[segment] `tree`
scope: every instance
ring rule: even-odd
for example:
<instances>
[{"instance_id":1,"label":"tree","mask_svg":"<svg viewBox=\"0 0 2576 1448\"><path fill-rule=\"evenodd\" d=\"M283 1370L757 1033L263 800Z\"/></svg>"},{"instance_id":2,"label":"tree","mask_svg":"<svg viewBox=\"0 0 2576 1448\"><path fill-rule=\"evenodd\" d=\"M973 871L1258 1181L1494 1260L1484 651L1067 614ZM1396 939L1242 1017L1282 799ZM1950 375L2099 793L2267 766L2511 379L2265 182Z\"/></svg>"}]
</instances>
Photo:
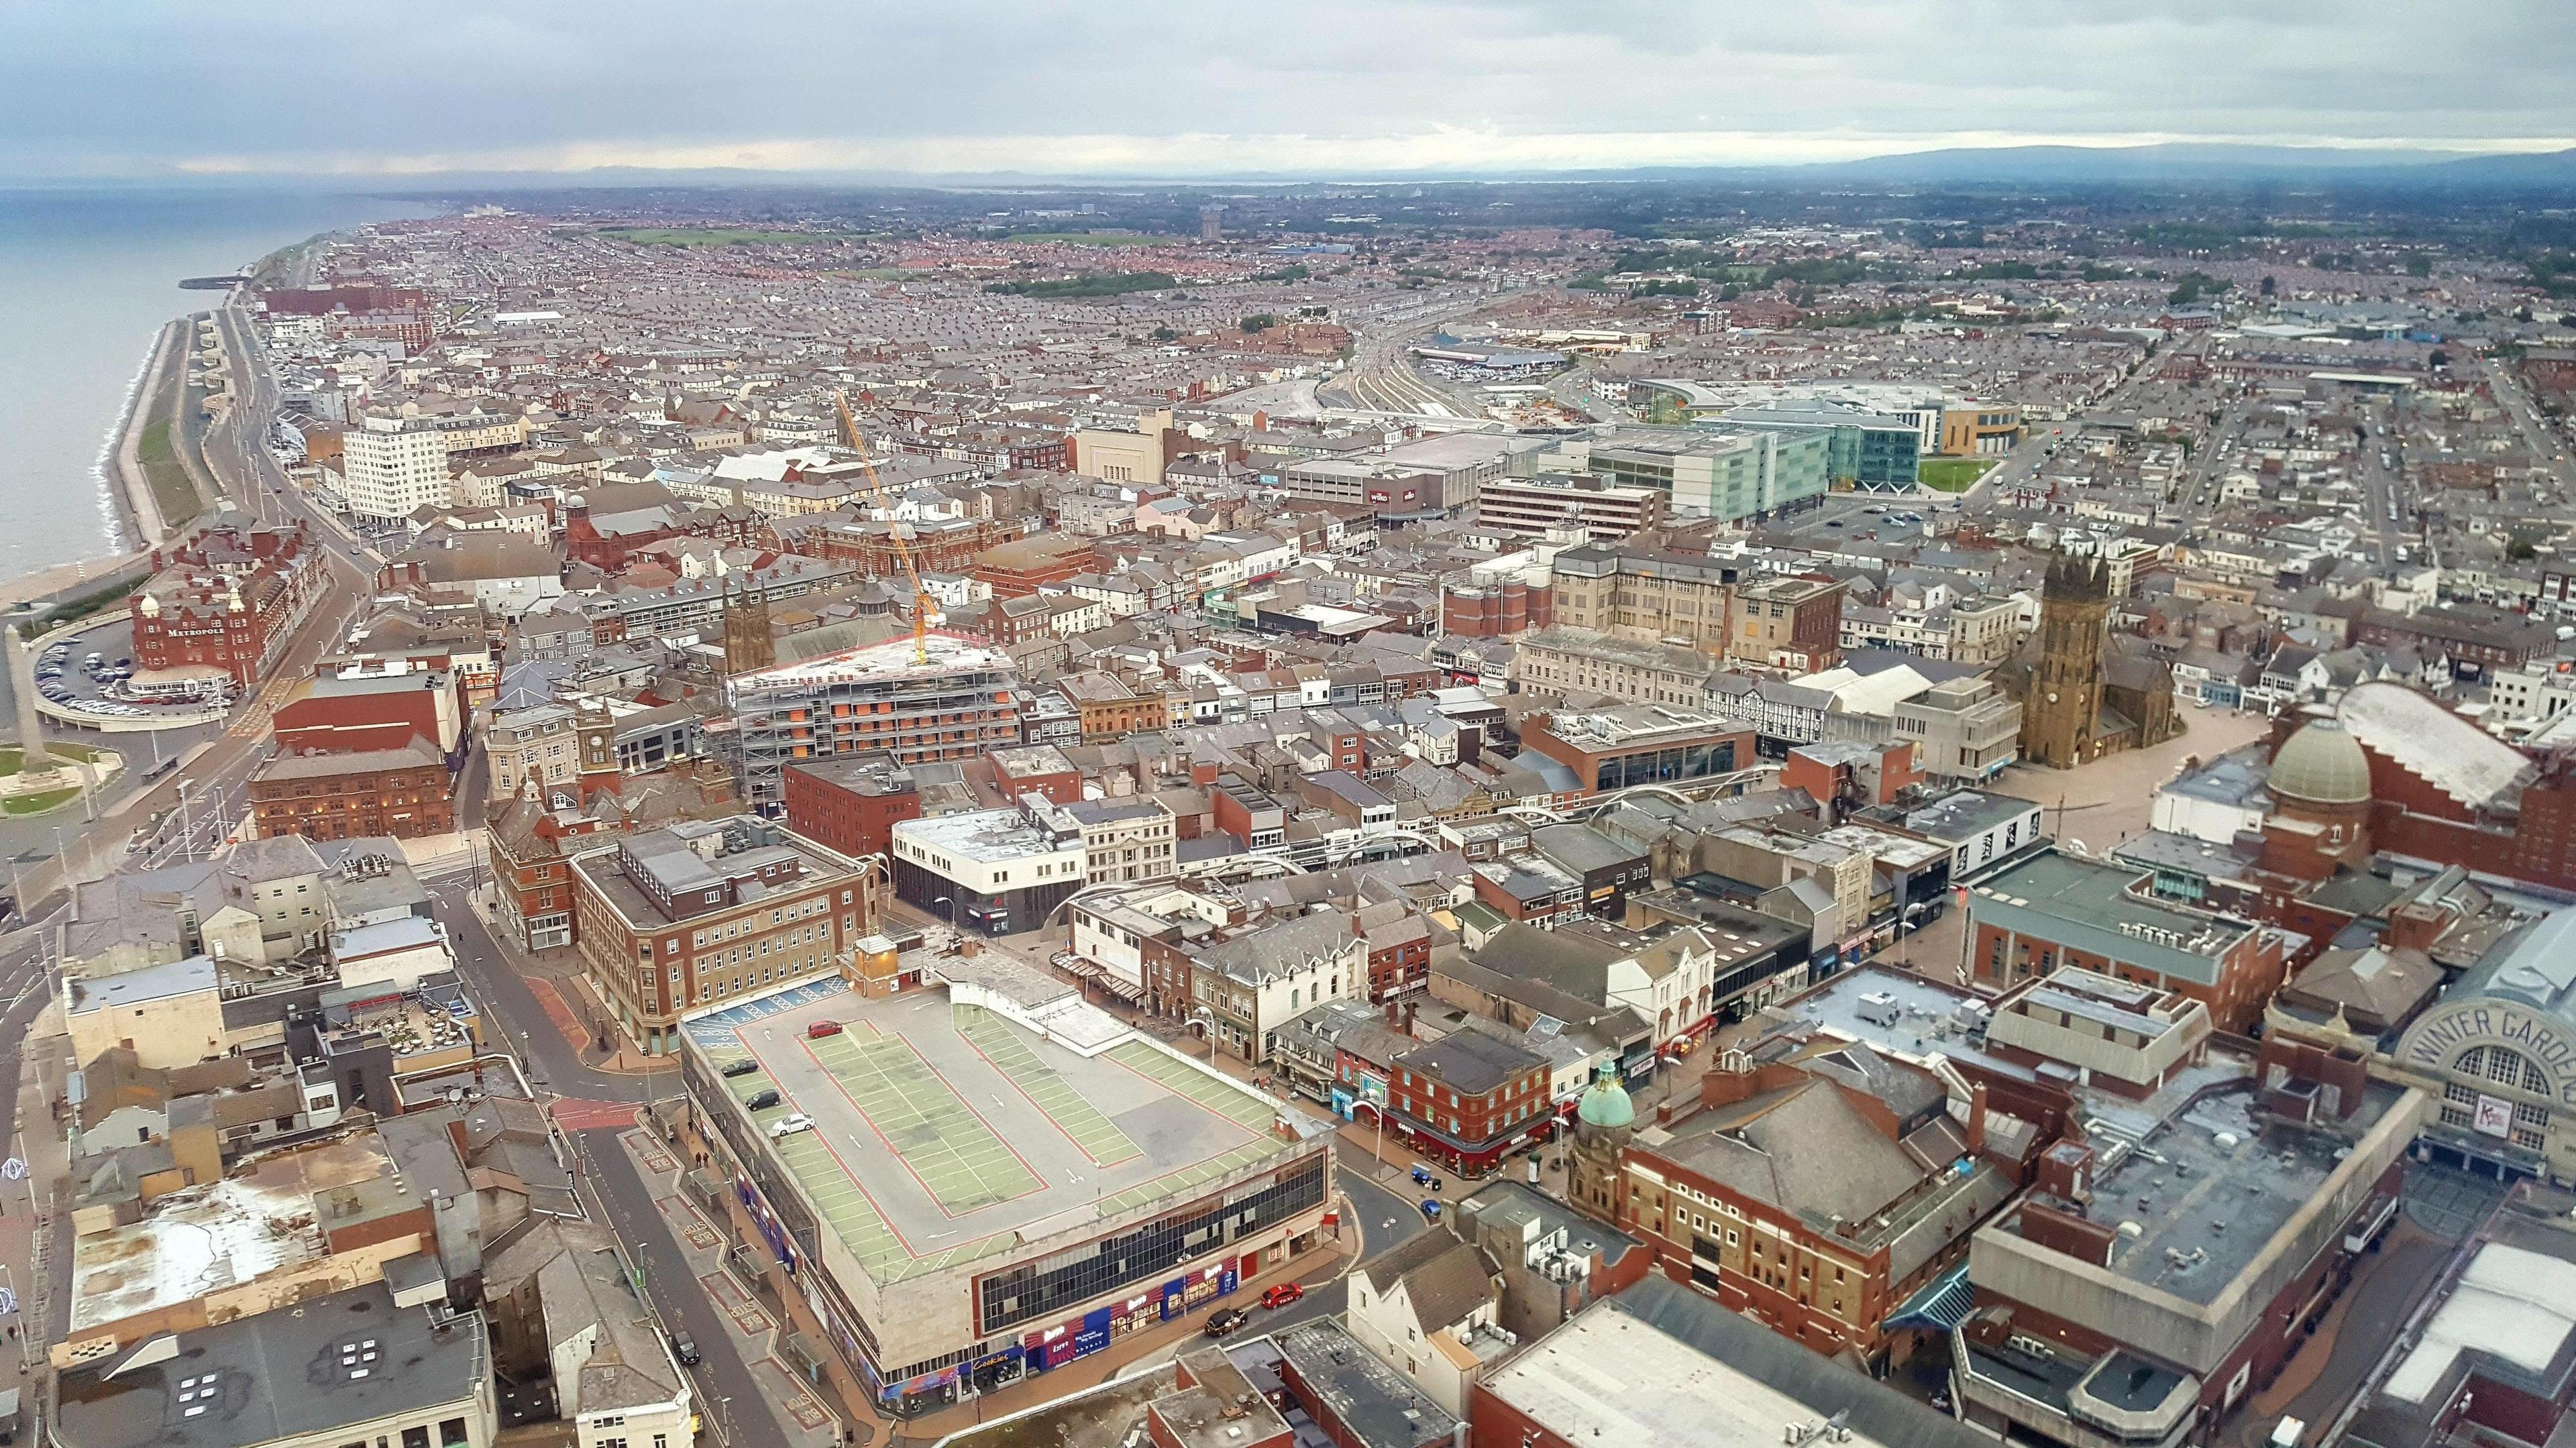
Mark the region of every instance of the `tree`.
<instances>
[{"instance_id":1,"label":"tree","mask_svg":"<svg viewBox=\"0 0 2576 1448\"><path fill-rule=\"evenodd\" d=\"M1239 324L1241 331L1247 334L1257 334L1277 324L1275 315L1265 313L1244 317Z\"/></svg>"},{"instance_id":2,"label":"tree","mask_svg":"<svg viewBox=\"0 0 2576 1448\"><path fill-rule=\"evenodd\" d=\"M2426 256L2418 255L2409 257L2406 263L2406 271L2408 275L2416 277L2429 277L2431 269L2431 259Z\"/></svg>"},{"instance_id":3,"label":"tree","mask_svg":"<svg viewBox=\"0 0 2576 1448\"><path fill-rule=\"evenodd\" d=\"M2428 360L2430 367L2436 370L2441 370L2446 368L2450 365L2451 359L2448 353L2441 349L2435 349L2430 354Z\"/></svg>"},{"instance_id":4,"label":"tree","mask_svg":"<svg viewBox=\"0 0 2576 1448\"><path fill-rule=\"evenodd\" d=\"M2266 275L2261 280L2259 288L2260 295L2271 298L2276 292L2276 279L2270 275Z\"/></svg>"}]
</instances>

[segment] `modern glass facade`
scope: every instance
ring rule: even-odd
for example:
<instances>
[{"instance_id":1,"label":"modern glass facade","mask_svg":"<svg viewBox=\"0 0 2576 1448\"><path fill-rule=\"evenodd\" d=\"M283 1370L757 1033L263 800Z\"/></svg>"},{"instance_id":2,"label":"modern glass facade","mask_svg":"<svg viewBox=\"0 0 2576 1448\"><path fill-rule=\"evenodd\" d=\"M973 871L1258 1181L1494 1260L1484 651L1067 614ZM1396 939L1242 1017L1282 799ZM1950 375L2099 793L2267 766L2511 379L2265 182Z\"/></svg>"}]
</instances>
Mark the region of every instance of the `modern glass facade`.
<instances>
[{"instance_id":1,"label":"modern glass facade","mask_svg":"<svg viewBox=\"0 0 2576 1448\"><path fill-rule=\"evenodd\" d=\"M1326 1191L1323 1155L1292 1166L1276 1181L1228 1200L1203 1203L1199 1208L983 1277L976 1284L979 1332L994 1334L1022 1324L1057 1319L1084 1302L1135 1283L1170 1275L1234 1243L1322 1204Z\"/></svg>"},{"instance_id":2,"label":"modern glass facade","mask_svg":"<svg viewBox=\"0 0 2576 1448\"><path fill-rule=\"evenodd\" d=\"M1735 741L1700 743L1603 756L1599 761L1596 789L1605 792L1634 785L1692 780L1733 773L1739 768Z\"/></svg>"}]
</instances>

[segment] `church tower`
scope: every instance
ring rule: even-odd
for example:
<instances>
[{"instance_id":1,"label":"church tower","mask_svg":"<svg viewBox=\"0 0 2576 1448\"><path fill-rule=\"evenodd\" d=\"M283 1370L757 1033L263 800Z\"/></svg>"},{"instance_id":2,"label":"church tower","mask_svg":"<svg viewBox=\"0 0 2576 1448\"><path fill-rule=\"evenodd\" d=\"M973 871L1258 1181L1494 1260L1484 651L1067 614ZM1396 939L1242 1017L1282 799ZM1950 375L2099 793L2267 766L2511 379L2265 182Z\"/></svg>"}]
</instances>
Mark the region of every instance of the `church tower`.
<instances>
[{"instance_id":1,"label":"church tower","mask_svg":"<svg viewBox=\"0 0 2576 1448\"><path fill-rule=\"evenodd\" d=\"M2043 590L2039 634L2040 650L2024 700L2020 755L2025 762L2070 769L2089 758L2102 705L2110 601L2108 571L2102 559L2061 555L2050 562Z\"/></svg>"},{"instance_id":2,"label":"church tower","mask_svg":"<svg viewBox=\"0 0 2576 1448\"><path fill-rule=\"evenodd\" d=\"M746 580L738 592L729 584L725 594L724 635L726 674L730 677L773 666L777 659L767 599Z\"/></svg>"}]
</instances>

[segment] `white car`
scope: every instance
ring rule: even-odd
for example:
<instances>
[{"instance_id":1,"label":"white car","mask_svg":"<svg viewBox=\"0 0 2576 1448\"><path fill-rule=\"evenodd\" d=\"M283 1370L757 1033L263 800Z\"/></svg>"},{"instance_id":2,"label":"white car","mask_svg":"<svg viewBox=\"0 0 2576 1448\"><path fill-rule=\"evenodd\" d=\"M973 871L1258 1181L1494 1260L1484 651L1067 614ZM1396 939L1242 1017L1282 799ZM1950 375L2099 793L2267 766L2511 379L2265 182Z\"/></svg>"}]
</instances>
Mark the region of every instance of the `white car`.
<instances>
[{"instance_id":1,"label":"white car","mask_svg":"<svg viewBox=\"0 0 2576 1448\"><path fill-rule=\"evenodd\" d=\"M808 1116L797 1112L770 1124L768 1131L773 1139L779 1139L812 1129L815 1122Z\"/></svg>"}]
</instances>

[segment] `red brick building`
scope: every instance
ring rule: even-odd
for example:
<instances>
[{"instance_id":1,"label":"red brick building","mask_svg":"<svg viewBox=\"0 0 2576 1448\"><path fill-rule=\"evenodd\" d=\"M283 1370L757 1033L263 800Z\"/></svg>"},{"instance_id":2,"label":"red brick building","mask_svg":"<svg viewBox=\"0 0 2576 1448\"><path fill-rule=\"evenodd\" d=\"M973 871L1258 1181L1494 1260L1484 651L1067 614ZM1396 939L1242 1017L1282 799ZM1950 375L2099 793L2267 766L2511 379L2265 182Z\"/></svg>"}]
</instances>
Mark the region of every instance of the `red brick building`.
<instances>
[{"instance_id":1,"label":"red brick building","mask_svg":"<svg viewBox=\"0 0 2576 1448\"><path fill-rule=\"evenodd\" d=\"M1550 1066L1542 1057L1502 1037L1475 1030L1466 1030L1414 1047L1395 1058L1388 1088L1389 1124L1418 1151L1470 1176L1491 1170L1506 1152L1529 1141L1533 1132L1552 1115Z\"/></svg>"},{"instance_id":2,"label":"red brick building","mask_svg":"<svg viewBox=\"0 0 2576 1448\"><path fill-rule=\"evenodd\" d=\"M1874 1357L1884 1346L1885 1320L1910 1294L1964 1255L1974 1226L2015 1191L2012 1175L1982 1160L1982 1100L1964 1127L1951 1119L1941 1082L1920 1067L1886 1060L1870 1091L1790 1062L1706 1074L1697 1100L1664 1126L1670 1136L1651 1148L1629 1140L1621 1156L1618 1224L1648 1242L1664 1274L1820 1353ZM1773 1170L1769 1162L1795 1154L1838 1163L1829 1176Z\"/></svg>"},{"instance_id":3,"label":"red brick building","mask_svg":"<svg viewBox=\"0 0 2576 1448\"><path fill-rule=\"evenodd\" d=\"M1098 567L1093 539L1053 532L994 545L975 554L970 575L992 587L997 597L1010 598L1034 594L1044 585L1063 582Z\"/></svg>"},{"instance_id":4,"label":"red brick building","mask_svg":"<svg viewBox=\"0 0 2576 1448\"><path fill-rule=\"evenodd\" d=\"M1354 928L1366 944L1367 998L1373 1005L1428 990L1430 961L1434 924L1422 911L1400 900L1364 904L1354 916Z\"/></svg>"},{"instance_id":5,"label":"red brick building","mask_svg":"<svg viewBox=\"0 0 2576 1448\"><path fill-rule=\"evenodd\" d=\"M1914 743L1901 740L1884 745L1838 742L1792 747L1780 774L1780 787L1802 789L1819 803L1837 803L1854 809L1889 804L1925 777L1914 761Z\"/></svg>"},{"instance_id":6,"label":"red brick building","mask_svg":"<svg viewBox=\"0 0 2576 1448\"><path fill-rule=\"evenodd\" d=\"M792 763L783 772L783 799L786 823L792 831L851 858L889 852L892 829L896 823L921 818L921 801L911 775L890 753L881 752Z\"/></svg>"},{"instance_id":7,"label":"red brick building","mask_svg":"<svg viewBox=\"0 0 2576 1448\"><path fill-rule=\"evenodd\" d=\"M416 739L402 748L344 753L278 753L252 773L248 798L259 837L272 838L293 834L326 840L368 836L411 838L448 833L456 828L452 798L452 779L441 756L424 741Z\"/></svg>"},{"instance_id":8,"label":"red brick building","mask_svg":"<svg viewBox=\"0 0 2576 1448\"><path fill-rule=\"evenodd\" d=\"M751 546L760 539L760 516L743 507L695 508L672 501L641 508L593 509L578 494L566 501L563 514L563 552L568 561L588 564L611 576L624 573L638 552L677 538L701 537L716 539L729 546Z\"/></svg>"},{"instance_id":9,"label":"red brick building","mask_svg":"<svg viewBox=\"0 0 2576 1448\"><path fill-rule=\"evenodd\" d=\"M570 853L580 848L576 841L600 831L599 821L585 816L556 814L535 797L533 783L527 792L488 811L491 869L503 918L517 929L522 945L535 952L576 943Z\"/></svg>"},{"instance_id":10,"label":"red brick building","mask_svg":"<svg viewBox=\"0 0 2576 1448\"><path fill-rule=\"evenodd\" d=\"M1579 776L1583 794L1596 794L1640 784L1673 785L1730 774L1755 765L1755 731L1734 721L1669 706L1630 705L1587 713L1533 716L1523 729L1522 748L1567 765Z\"/></svg>"},{"instance_id":11,"label":"red brick building","mask_svg":"<svg viewBox=\"0 0 2576 1448\"><path fill-rule=\"evenodd\" d=\"M824 559L853 562L863 577L901 577L903 568L893 541L894 523L869 518L785 529L773 528L767 540L770 544ZM1026 537L1024 526L1019 519L970 518L902 525L915 568L930 572L966 572L974 567L979 553Z\"/></svg>"},{"instance_id":12,"label":"red brick building","mask_svg":"<svg viewBox=\"0 0 2576 1448\"><path fill-rule=\"evenodd\" d=\"M1983 878L1968 895L1969 965L1974 985L2000 989L2071 966L2200 1000L2219 1030L2245 1034L2260 1020L2264 1005L2286 977L2290 943L2279 928L2170 901L2152 895L2150 870L2060 852L2051 847Z\"/></svg>"},{"instance_id":13,"label":"red brick building","mask_svg":"<svg viewBox=\"0 0 2576 1448\"><path fill-rule=\"evenodd\" d=\"M2576 394L2576 349L2531 349L2525 353L2522 364L2523 379L2535 393Z\"/></svg>"},{"instance_id":14,"label":"red brick building","mask_svg":"<svg viewBox=\"0 0 2576 1448\"><path fill-rule=\"evenodd\" d=\"M2576 890L2576 759L2564 754L2533 758L2499 741L2420 691L2392 682L2370 682L2349 689L2336 707L2336 721L2359 745L2368 770L2368 829L2377 849L2561 890Z\"/></svg>"},{"instance_id":15,"label":"red brick building","mask_svg":"<svg viewBox=\"0 0 2576 1448\"><path fill-rule=\"evenodd\" d=\"M1015 803L1024 794L1035 793L1058 805L1078 804L1084 799L1081 772L1059 749L1052 746L1026 746L996 750L989 756L999 792L1005 800Z\"/></svg>"},{"instance_id":16,"label":"red brick building","mask_svg":"<svg viewBox=\"0 0 2576 1448\"><path fill-rule=\"evenodd\" d=\"M1506 637L1549 626L1552 619L1552 590L1515 581L1491 584L1446 584L1441 592L1441 633L1470 638Z\"/></svg>"},{"instance_id":17,"label":"red brick building","mask_svg":"<svg viewBox=\"0 0 2576 1448\"><path fill-rule=\"evenodd\" d=\"M461 740L463 709L451 673L420 670L348 676L328 675L302 683L297 695L276 708L271 725L279 750L290 753L343 753L399 749L416 737L444 756L454 755Z\"/></svg>"},{"instance_id":18,"label":"red brick building","mask_svg":"<svg viewBox=\"0 0 2576 1448\"><path fill-rule=\"evenodd\" d=\"M192 675L214 669L236 689L249 689L273 669L299 622L326 588L319 552L307 524L282 527L209 526L178 545L153 550L153 575L128 599L139 688L151 688L150 674L168 670Z\"/></svg>"}]
</instances>

